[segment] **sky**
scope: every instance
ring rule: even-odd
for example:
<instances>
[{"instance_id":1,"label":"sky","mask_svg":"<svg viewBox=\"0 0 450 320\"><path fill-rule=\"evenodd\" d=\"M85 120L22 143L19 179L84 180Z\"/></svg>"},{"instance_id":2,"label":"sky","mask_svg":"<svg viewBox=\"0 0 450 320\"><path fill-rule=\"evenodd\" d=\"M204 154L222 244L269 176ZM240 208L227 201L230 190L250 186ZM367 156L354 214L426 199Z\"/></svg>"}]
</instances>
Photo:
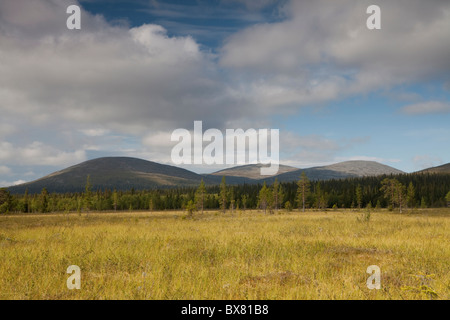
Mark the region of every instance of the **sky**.
<instances>
[{"instance_id":1,"label":"sky","mask_svg":"<svg viewBox=\"0 0 450 320\"><path fill-rule=\"evenodd\" d=\"M1 0L0 5L0 187L31 181L50 173L87 160L105 156L130 156L172 165L171 151L175 144L170 138L174 129L183 128L193 131L194 121L203 121L203 129L216 128L225 133L226 129L280 129L280 163L301 168L324 165L349 160L372 160L409 172L450 162L450 1L395 0L325 0L305 1L247 0L179 1L141 0L123 1L91 0ZM368 7L373 4L381 7L381 30L369 30L366 25ZM66 26L68 5L81 7L81 30L69 30ZM222 169L220 165L183 165L189 170L206 173Z\"/></svg>"}]
</instances>

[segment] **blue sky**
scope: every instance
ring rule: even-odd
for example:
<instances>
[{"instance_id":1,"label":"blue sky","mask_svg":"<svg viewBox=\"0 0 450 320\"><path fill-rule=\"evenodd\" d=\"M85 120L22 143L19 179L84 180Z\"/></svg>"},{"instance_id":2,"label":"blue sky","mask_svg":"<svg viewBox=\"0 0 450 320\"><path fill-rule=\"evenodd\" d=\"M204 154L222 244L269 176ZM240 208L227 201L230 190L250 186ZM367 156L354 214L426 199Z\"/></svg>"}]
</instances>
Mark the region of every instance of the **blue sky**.
<instances>
[{"instance_id":1,"label":"blue sky","mask_svg":"<svg viewBox=\"0 0 450 320\"><path fill-rule=\"evenodd\" d=\"M271 1L254 1L247 4L240 1L222 1L218 0L202 1L195 0L163 1L134 0L130 1L91 1L81 1L81 5L89 12L102 15L112 24L123 24L129 27L137 27L141 25L150 23L164 26L167 30L169 36L192 36L207 50L215 50L219 48L226 37L242 29L258 23L269 23L283 20L277 9L281 2Z\"/></svg>"},{"instance_id":2,"label":"blue sky","mask_svg":"<svg viewBox=\"0 0 450 320\"><path fill-rule=\"evenodd\" d=\"M147 0L121 1L96 0L51 2L42 0L28 2L4 0L0 5L0 187L36 179L50 173L92 158L104 156L130 156L171 164L170 154L175 142L170 141L170 133L177 128L192 129L194 120L202 120L204 129L280 128L280 162L302 168L350 160L373 160L409 172L450 162L450 3L438 0L360 1L345 0L291 1L262 0L170 1ZM66 29L66 6L77 3L82 9L81 31ZM377 3L381 9L382 30L368 30L366 8ZM222 166L186 165L185 168L198 172L213 172Z\"/></svg>"}]
</instances>

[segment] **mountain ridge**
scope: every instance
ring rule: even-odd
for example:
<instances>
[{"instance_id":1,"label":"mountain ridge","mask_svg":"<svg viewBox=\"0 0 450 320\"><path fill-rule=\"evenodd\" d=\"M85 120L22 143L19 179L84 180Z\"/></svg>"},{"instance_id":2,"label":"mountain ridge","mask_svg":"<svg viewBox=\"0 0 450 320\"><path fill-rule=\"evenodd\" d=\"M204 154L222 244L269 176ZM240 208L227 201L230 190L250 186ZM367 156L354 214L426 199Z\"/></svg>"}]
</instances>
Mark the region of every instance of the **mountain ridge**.
<instances>
[{"instance_id":1,"label":"mountain ridge","mask_svg":"<svg viewBox=\"0 0 450 320\"><path fill-rule=\"evenodd\" d=\"M262 180L267 182L271 182L276 178L281 182L297 181L302 172L304 172L310 180L325 180L358 177L397 174L402 174L404 172L395 168L372 161L353 160L351 161L346 161L324 166L320 166L302 169L286 166L279 166L284 168L283 172L280 172L276 175L270 177L264 176L259 176L258 180ZM212 174L217 174L221 173L228 176L232 175L234 173L239 172L243 169L252 165L245 165L246 166L235 167L218 171ZM253 165L254 167L252 168L259 168L263 165ZM256 176L252 174L254 178Z\"/></svg>"},{"instance_id":2,"label":"mountain ridge","mask_svg":"<svg viewBox=\"0 0 450 320\"><path fill-rule=\"evenodd\" d=\"M291 166L281 165L278 174L273 176L260 176L261 164L253 164L224 169L208 174L198 174L183 168L130 157L104 157L86 161L52 173L36 180L7 188L13 193L24 193L27 188L30 193L39 193L45 187L50 192L62 193L67 192L83 192L86 184L86 179L89 174L93 190L115 189L119 190L164 188L190 186L198 185L202 179L209 185L219 185L223 176L226 177L227 184L232 185L250 183L272 182L276 179L281 182L289 182L298 180L300 173L304 171L310 180L318 180L341 179L371 175L396 174L404 173L397 169L372 161L349 161L318 167L300 169Z\"/></svg>"},{"instance_id":3,"label":"mountain ridge","mask_svg":"<svg viewBox=\"0 0 450 320\"><path fill-rule=\"evenodd\" d=\"M257 164L246 164L248 165L237 166L230 168L223 169L212 173L210 175L234 177L243 177L251 179L261 179L267 176L261 176L260 172L261 168L270 166L269 165ZM290 166L280 164L278 172L275 176L284 173L299 170L297 168Z\"/></svg>"},{"instance_id":4,"label":"mountain ridge","mask_svg":"<svg viewBox=\"0 0 450 320\"><path fill-rule=\"evenodd\" d=\"M443 165L427 168L419 171L416 173L446 173L450 174L450 163L448 163Z\"/></svg>"},{"instance_id":5,"label":"mountain ridge","mask_svg":"<svg viewBox=\"0 0 450 320\"><path fill-rule=\"evenodd\" d=\"M140 187L149 188L164 185L168 186L187 185L191 181L200 182L201 176L187 170L173 166L165 165L136 158L120 157L105 157L89 160L81 163L55 172L34 181L7 188L11 191L29 189L29 192L34 193L43 188L47 188L49 192L75 192L84 190L80 187L85 185L88 174L94 190L98 188L121 189L142 188ZM147 174L152 174L151 178L145 176Z\"/></svg>"}]
</instances>

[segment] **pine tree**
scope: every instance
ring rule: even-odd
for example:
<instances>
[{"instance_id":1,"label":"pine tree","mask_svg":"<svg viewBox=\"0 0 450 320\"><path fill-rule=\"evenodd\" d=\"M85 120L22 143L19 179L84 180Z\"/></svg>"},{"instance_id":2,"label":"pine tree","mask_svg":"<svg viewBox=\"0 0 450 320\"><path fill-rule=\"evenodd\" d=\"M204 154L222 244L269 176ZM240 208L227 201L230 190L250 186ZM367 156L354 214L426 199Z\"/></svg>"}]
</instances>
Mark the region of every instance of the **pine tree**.
<instances>
[{"instance_id":1,"label":"pine tree","mask_svg":"<svg viewBox=\"0 0 450 320\"><path fill-rule=\"evenodd\" d=\"M152 212L154 211L154 207L155 207L153 200L152 196L151 198L150 196L149 203L149 211Z\"/></svg>"},{"instance_id":2,"label":"pine tree","mask_svg":"<svg viewBox=\"0 0 450 320\"><path fill-rule=\"evenodd\" d=\"M427 208L427 204L425 199L423 196L421 199L421 206L422 210L423 208Z\"/></svg>"},{"instance_id":3,"label":"pine tree","mask_svg":"<svg viewBox=\"0 0 450 320\"><path fill-rule=\"evenodd\" d=\"M26 188L24 198L24 212L27 213L29 212L29 195L28 188Z\"/></svg>"},{"instance_id":4,"label":"pine tree","mask_svg":"<svg viewBox=\"0 0 450 320\"><path fill-rule=\"evenodd\" d=\"M310 191L310 183L305 173L306 172L302 172L300 179L297 184L298 185L297 194L297 200L298 204L302 206L302 211L305 212L305 208L306 198L308 195Z\"/></svg>"},{"instance_id":5,"label":"pine tree","mask_svg":"<svg viewBox=\"0 0 450 320\"><path fill-rule=\"evenodd\" d=\"M198 209L199 208L201 210L201 214L203 214L205 205L206 188L203 180L202 178L200 185L197 190L195 196L195 201Z\"/></svg>"},{"instance_id":6,"label":"pine tree","mask_svg":"<svg viewBox=\"0 0 450 320\"><path fill-rule=\"evenodd\" d=\"M280 199L282 196L282 191L278 182L278 179L276 178L272 187L273 203L274 208L277 213L279 207Z\"/></svg>"},{"instance_id":7,"label":"pine tree","mask_svg":"<svg viewBox=\"0 0 450 320\"><path fill-rule=\"evenodd\" d=\"M12 208L12 203L13 199L9 191L5 188L1 188L0 191L0 213L9 213L9 212Z\"/></svg>"},{"instance_id":8,"label":"pine tree","mask_svg":"<svg viewBox=\"0 0 450 320\"><path fill-rule=\"evenodd\" d=\"M403 208L406 200L406 187L401 183L397 181L396 184L396 191L397 203L399 206L399 212L401 213L403 212Z\"/></svg>"},{"instance_id":9,"label":"pine tree","mask_svg":"<svg viewBox=\"0 0 450 320\"><path fill-rule=\"evenodd\" d=\"M188 212L188 216L191 217L192 217L194 213L197 209L197 207L193 201L191 200L189 200L186 206L186 211Z\"/></svg>"},{"instance_id":10,"label":"pine tree","mask_svg":"<svg viewBox=\"0 0 450 320\"><path fill-rule=\"evenodd\" d=\"M90 175L88 175L86 181L84 199L85 207L88 212L90 211L92 204L92 186L90 182Z\"/></svg>"},{"instance_id":11,"label":"pine tree","mask_svg":"<svg viewBox=\"0 0 450 320\"><path fill-rule=\"evenodd\" d=\"M392 207L392 209L394 209L396 201L396 196L397 182L399 182L395 179L393 179L386 178L381 182L382 186L380 189L384 194L384 197L389 200Z\"/></svg>"},{"instance_id":12,"label":"pine tree","mask_svg":"<svg viewBox=\"0 0 450 320\"><path fill-rule=\"evenodd\" d=\"M316 186L315 195L316 201L315 199L316 208L319 209L326 209L328 200L328 195L326 192L322 191L321 183L319 182L317 182Z\"/></svg>"},{"instance_id":13,"label":"pine tree","mask_svg":"<svg viewBox=\"0 0 450 320\"><path fill-rule=\"evenodd\" d=\"M410 182L407 191L407 203L410 208L413 208L415 205L415 190L414 186L412 182Z\"/></svg>"},{"instance_id":14,"label":"pine tree","mask_svg":"<svg viewBox=\"0 0 450 320\"><path fill-rule=\"evenodd\" d=\"M358 206L358 209L361 209L362 205L362 190L361 185L358 184L357 188L356 189L356 198Z\"/></svg>"},{"instance_id":15,"label":"pine tree","mask_svg":"<svg viewBox=\"0 0 450 320\"><path fill-rule=\"evenodd\" d=\"M114 189L113 194L113 203L114 211L117 211L118 199L118 195L116 189Z\"/></svg>"},{"instance_id":16,"label":"pine tree","mask_svg":"<svg viewBox=\"0 0 450 320\"><path fill-rule=\"evenodd\" d=\"M220 190L219 197L220 206L224 214L226 212L227 200L227 190L225 176L223 176L220 186Z\"/></svg>"},{"instance_id":17,"label":"pine tree","mask_svg":"<svg viewBox=\"0 0 450 320\"><path fill-rule=\"evenodd\" d=\"M284 206L286 210L286 211L291 212L292 210L292 206L290 202L291 201L286 201L285 205Z\"/></svg>"},{"instance_id":18,"label":"pine tree","mask_svg":"<svg viewBox=\"0 0 450 320\"><path fill-rule=\"evenodd\" d=\"M233 186L232 188L231 186L229 192L230 208L232 213L234 213L235 205L235 194Z\"/></svg>"},{"instance_id":19,"label":"pine tree","mask_svg":"<svg viewBox=\"0 0 450 320\"><path fill-rule=\"evenodd\" d=\"M41 212L43 213L47 213L48 211L48 192L46 188L43 188L41 192Z\"/></svg>"},{"instance_id":20,"label":"pine tree","mask_svg":"<svg viewBox=\"0 0 450 320\"><path fill-rule=\"evenodd\" d=\"M247 202L248 198L247 194L243 194L241 198L241 201L244 212L245 211L247 207Z\"/></svg>"},{"instance_id":21,"label":"pine tree","mask_svg":"<svg viewBox=\"0 0 450 320\"><path fill-rule=\"evenodd\" d=\"M450 207L450 191L449 191L446 196L447 206Z\"/></svg>"},{"instance_id":22,"label":"pine tree","mask_svg":"<svg viewBox=\"0 0 450 320\"><path fill-rule=\"evenodd\" d=\"M265 181L259 193L259 205L262 210L263 208L265 215L267 212L268 207L269 209L271 192L269 188L268 189Z\"/></svg>"},{"instance_id":23,"label":"pine tree","mask_svg":"<svg viewBox=\"0 0 450 320\"><path fill-rule=\"evenodd\" d=\"M378 209L381 209L381 204L380 200L377 200L376 207L374 208Z\"/></svg>"}]
</instances>

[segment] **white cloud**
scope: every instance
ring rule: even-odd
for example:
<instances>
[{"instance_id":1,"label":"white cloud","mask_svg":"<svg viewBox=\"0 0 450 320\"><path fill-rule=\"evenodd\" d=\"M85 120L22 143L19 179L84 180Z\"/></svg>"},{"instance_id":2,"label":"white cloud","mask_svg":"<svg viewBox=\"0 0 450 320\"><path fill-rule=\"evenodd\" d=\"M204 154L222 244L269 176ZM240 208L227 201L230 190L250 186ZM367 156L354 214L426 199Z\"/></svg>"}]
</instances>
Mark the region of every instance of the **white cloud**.
<instances>
[{"instance_id":1,"label":"white cloud","mask_svg":"<svg viewBox=\"0 0 450 320\"><path fill-rule=\"evenodd\" d=\"M0 2L0 12L10 12L15 18L0 14L0 34L2 41L0 68L2 75L0 79L0 96L2 103L0 109L5 117L23 118L29 124L43 127L51 124L56 129L77 126L88 135L96 135L93 126L112 131L135 135L148 132L149 128L156 130L179 127L197 119L210 120L216 127L237 114L240 106L227 93L227 86L220 78L215 65L208 53L201 52L197 43L190 37L169 37L163 27L156 25L144 25L131 29L110 26L100 17L82 11L82 29L78 32L68 31L65 26L64 2L56 4L42 4L49 16L35 25L25 23L35 5L24 3L15 5L16 1L8 0Z\"/></svg>"},{"instance_id":2,"label":"white cloud","mask_svg":"<svg viewBox=\"0 0 450 320\"><path fill-rule=\"evenodd\" d=\"M171 140L158 136L158 132L172 131L176 128L192 126L194 120L200 119L214 127L220 127L228 120L242 114L242 107L228 92L228 87L219 76L212 56L200 50L194 39L190 37L170 37L162 26L154 25L144 25L131 29L109 25L101 16L94 16L82 10L82 30L69 32L66 27L66 7L77 2L66 0L55 2L38 0L30 2L6 0L0 2L0 114L0 161L4 164L63 167L87 160L86 151L110 151L143 157L156 161L167 161L171 154L165 149L153 150L155 143L162 146ZM124 148L132 149L125 153Z\"/></svg>"},{"instance_id":3,"label":"white cloud","mask_svg":"<svg viewBox=\"0 0 450 320\"><path fill-rule=\"evenodd\" d=\"M0 142L0 150L3 150L0 154L0 162L18 165L29 165L52 166L66 166L73 165L86 160L86 155L84 150L78 150L71 152L67 152L61 151L54 147L44 144L44 143L36 141L24 147L17 147L8 142Z\"/></svg>"},{"instance_id":4,"label":"white cloud","mask_svg":"<svg viewBox=\"0 0 450 320\"><path fill-rule=\"evenodd\" d=\"M291 1L287 3L284 11L289 18L283 22L255 25L233 35L228 40L223 48L220 62L221 66L232 69L252 84L244 86L244 90L251 99L255 97L271 107L301 106L336 99L402 84L409 84L434 77L446 77L450 71L448 60L450 53L450 3L437 0L425 3L418 0L381 1L382 19L382 29L375 31L368 30L366 26L366 9L372 2L346 0L332 1L319 0L315 1Z\"/></svg>"},{"instance_id":5,"label":"white cloud","mask_svg":"<svg viewBox=\"0 0 450 320\"><path fill-rule=\"evenodd\" d=\"M150 57L162 63L187 62L192 59L201 59L201 54L199 50L199 46L197 44L191 37L174 37L170 38L165 34L167 33L166 29L158 25L144 25L140 27L133 28L129 31L133 40L142 45L147 49Z\"/></svg>"},{"instance_id":6,"label":"white cloud","mask_svg":"<svg viewBox=\"0 0 450 320\"><path fill-rule=\"evenodd\" d=\"M94 129L81 129L80 132L81 132L85 135L91 137L100 137L105 135L109 133L109 130L97 128L92 128Z\"/></svg>"},{"instance_id":7,"label":"white cloud","mask_svg":"<svg viewBox=\"0 0 450 320\"><path fill-rule=\"evenodd\" d=\"M22 184L26 182L25 180L17 180L15 181L14 181L12 185L17 185Z\"/></svg>"},{"instance_id":8,"label":"white cloud","mask_svg":"<svg viewBox=\"0 0 450 320\"><path fill-rule=\"evenodd\" d=\"M0 97L3 102L1 109L5 117L22 117L29 124L38 126L75 127L89 136L102 134L94 128L143 136L150 128L153 132L187 126L199 118L220 129L228 121L251 117L258 121L274 114L294 111L301 106L327 101L436 73L448 73L447 65L449 32L448 5L437 1L432 10L419 2L383 3L383 28L381 32L369 32L365 26L365 2L337 1L331 5L322 1L306 2L288 2L285 9L288 19L282 22L270 24L259 24L239 32L229 38L220 55L220 66L216 64L213 56L201 51L192 37L170 37L162 26L149 24L130 29L111 26L100 17L84 12L81 32L68 31L65 27L66 14L60 14L70 1L52 2L36 1L32 3L7 0L0 3L0 31L2 35ZM264 6L271 2L265 0L251 5ZM404 6L413 6L421 10L403 10ZM226 77L219 71L221 67L227 70Z\"/></svg>"},{"instance_id":9,"label":"white cloud","mask_svg":"<svg viewBox=\"0 0 450 320\"><path fill-rule=\"evenodd\" d=\"M199 44L189 36L171 37L161 25L148 24L129 29L125 26L112 26L101 17L82 11L82 31L69 31L66 27L66 6L78 3L72 0L50 1L39 0L29 1L1 0L0 5L0 115L0 161L9 167L13 165L63 166L71 165L85 160L87 151L114 151L155 161L168 162L172 145L168 135L176 128L192 128L193 120L203 120L205 128L270 128L271 115L294 113L301 107L329 101L390 86L449 74L450 3L442 1L399 0L394 3L381 0L383 23L381 32L370 32L365 27L367 1L321 1L292 1L286 3L283 12L288 19L279 23L254 25L231 36L217 56L201 50ZM312 163L331 161L339 150L348 147L349 141L335 141L321 136L285 137L281 135L281 147L289 148L289 159ZM250 10L258 10L272 4L272 0L249 1L239 0L222 0L226 2L241 2ZM448 105L433 105L430 110L448 112Z\"/></svg>"},{"instance_id":10,"label":"white cloud","mask_svg":"<svg viewBox=\"0 0 450 320\"><path fill-rule=\"evenodd\" d=\"M0 188L13 186L16 185L22 184L28 182L24 180L22 180L10 181L0 180Z\"/></svg>"},{"instance_id":11,"label":"white cloud","mask_svg":"<svg viewBox=\"0 0 450 320\"><path fill-rule=\"evenodd\" d=\"M175 143L171 141L171 136L172 132L170 132L158 131L158 132L150 134L147 135L143 137L142 141L143 145L152 148L172 148Z\"/></svg>"},{"instance_id":12,"label":"white cloud","mask_svg":"<svg viewBox=\"0 0 450 320\"><path fill-rule=\"evenodd\" d=\"M426 102L418 103L409 105L402 108L402 112L408 114L412 115L429 114L435 114L450 113L450 103L446 102L434 101L428 101Z\"/></svg>"}]
</instances>

